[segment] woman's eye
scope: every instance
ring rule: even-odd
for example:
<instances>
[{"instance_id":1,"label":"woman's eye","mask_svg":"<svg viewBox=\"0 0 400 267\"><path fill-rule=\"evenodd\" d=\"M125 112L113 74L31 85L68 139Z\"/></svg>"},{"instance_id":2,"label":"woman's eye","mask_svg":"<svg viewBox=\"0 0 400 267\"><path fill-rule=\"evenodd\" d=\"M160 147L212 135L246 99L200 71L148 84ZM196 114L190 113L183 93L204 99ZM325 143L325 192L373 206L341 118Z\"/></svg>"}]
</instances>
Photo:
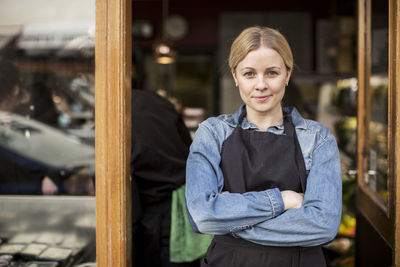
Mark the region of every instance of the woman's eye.
<instances>
[{"instance_id":1,"label":"woman's eye","mask_svg":"<svg viewBox=\"0 0 400 267\"><path fill-rule=\"evenodd\" d=\"M250 77L254 76L254 73L252 72L248 72L244 73L245 78L246 77Z\"/></svg>"},{"instance_id":2,"label":"woman's eye","mask_svg":"<svg viewBox=\"0 0 400 267\"><path fill-rule=\"evenodd\" d=\"M268 74L270 76L275 76L279 74L278 72L274 71L269 71Z\"/></svg>"}]
</instances>

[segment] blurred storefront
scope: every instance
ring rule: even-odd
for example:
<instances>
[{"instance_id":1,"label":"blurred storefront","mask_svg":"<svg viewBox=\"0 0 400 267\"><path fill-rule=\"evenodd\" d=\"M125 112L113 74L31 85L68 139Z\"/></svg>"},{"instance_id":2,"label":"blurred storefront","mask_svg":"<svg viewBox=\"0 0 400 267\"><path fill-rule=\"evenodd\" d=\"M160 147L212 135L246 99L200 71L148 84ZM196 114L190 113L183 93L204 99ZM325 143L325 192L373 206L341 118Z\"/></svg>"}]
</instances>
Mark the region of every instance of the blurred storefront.
<instances>
[{"instance_id":1,"label":"blurred storefront","mask_svg":"<svg viewBox=\"0 0 400 267\"><path fill-rule=\"evenodd\" d=\"M308 118L316 120L329 127L337 139L341 154L343 178L343 216L337 239L323 247L329 266L400 266L400 233L396 227L399 223L400 213L397 198L398 145L399 117L397 105L400 101L396 93L398 84L399 9L400 1L356 0L300 1L253 1L250 6L241 1L210 1L191 2L180 0L90 0L60 1L0 0L0 59L12 63L19 72L18 85L21 99L5 110L0 107L0 164L8 164L14 170L0 175L0 188L4 188L0 200L0 267L3 260L27 265L47 262L51 266L94 266L96 261L98 266L130 266L130 251L131 199L129 169L131 120L131 88L155 91L171 100L181 113L188 128L194 133L198 124L208 116L232 112L242 103L227 64L230 42L243 28L254 25L266 25L279 29L287 38L293 49L296 66L285 97L285 105L294 105ZM34 184L35 190L28 190L23 186L7 185L8 181L18 181L23 184ZM14 186L14 191L7 192L7 186Z\"/></svg>"}]
</instances>

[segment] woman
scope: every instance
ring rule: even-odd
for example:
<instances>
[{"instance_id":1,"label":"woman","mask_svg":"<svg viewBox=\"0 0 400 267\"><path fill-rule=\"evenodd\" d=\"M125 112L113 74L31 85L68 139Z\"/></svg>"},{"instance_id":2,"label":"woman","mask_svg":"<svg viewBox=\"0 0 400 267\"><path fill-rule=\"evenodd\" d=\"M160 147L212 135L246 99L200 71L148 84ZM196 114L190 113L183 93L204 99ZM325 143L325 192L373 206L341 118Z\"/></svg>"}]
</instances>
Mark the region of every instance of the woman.
<instances>
[{"instance_id":1,"label":"woman","mask_svg":"<svg viewBox=\"0 0 400 267\"><path fill-rule=\"evenodd\" d=\"M341 213L341 174L339 154L335 138L327 128L316 122L303 119L295 108L282 108L281 103L293 69L293 58L291 50L285 38L276 30L265 27L251 27L246 29L236 38L231 47L229 65L244 104L235 114L227 114L209 118L200 125L195 135L187 162L186 181L186 197L189 219L195 232L215 234L202 266L271 266L275 267L294 266L317 267L326 265L321 246L334 238L338 229Z\"/></svg>"}]
</instances>

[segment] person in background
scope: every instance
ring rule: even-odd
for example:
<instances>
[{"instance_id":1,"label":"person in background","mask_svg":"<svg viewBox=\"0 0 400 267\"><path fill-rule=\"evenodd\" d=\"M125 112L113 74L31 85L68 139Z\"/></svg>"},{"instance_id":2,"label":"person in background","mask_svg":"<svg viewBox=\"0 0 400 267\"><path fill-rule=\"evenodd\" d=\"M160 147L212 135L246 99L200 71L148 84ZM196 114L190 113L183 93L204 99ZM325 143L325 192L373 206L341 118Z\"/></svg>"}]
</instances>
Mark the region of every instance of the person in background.
<instances>
[{"instance_id":1,"label":"person in background","mask_svg":"<svg viewBox=\"0 0 400 267\"><path fill-rule=\"evenodd\" d=\"M185 184L186 159L188 155L191 142L191 136L182 119L171 102L154 92L149 90L134 89L132 95L133 102L132 107L133 114L132 121L132 140L131 173L133 189L133 266L147 267L188 266L199 266L199 261L179 263L171 263L170 258L171 199L173 191Z\"/></svg>"},{"instance_id":2,"label":"person in background","mask_svg":"<svg viewBox=\"0 0 400 267\"><path fill-rule=\"evenodd\" d=\"M25 160L22 159L13 153L0 146L0 194L24 194L33 195L41 194L50 195L57 194L60 190L52 178L34 165L28 165ZM0 58L0 112L14 112L19 106L29 102L29 95L20 85L20 74L18 69L8 60Z\"/></svg>"},{"instance_id":3,"label":"person in background","mask_svg":"<svg viewBox=\"0 0 400 267\"><path fill-rule=\"evenodd\" d=\"M321 267L326 265L321 245L328 243L336 236L340 222L341 212L341 171L339 153L335 138L326 127L314 121L304 119L294 107L282 107L281 103L293 70L293 57L289 44L283 35L272 28L255 26L243 30L233 43L230 50L229 65L235 82L244 103L234 114L226 114L209 118L200 124L193 141L187 161L186 182L186 197L189 219L195 232L215 234L202 266L229 267L261 266L282 267L296 266L305 267Z\"/></svg>"}]
</instances>

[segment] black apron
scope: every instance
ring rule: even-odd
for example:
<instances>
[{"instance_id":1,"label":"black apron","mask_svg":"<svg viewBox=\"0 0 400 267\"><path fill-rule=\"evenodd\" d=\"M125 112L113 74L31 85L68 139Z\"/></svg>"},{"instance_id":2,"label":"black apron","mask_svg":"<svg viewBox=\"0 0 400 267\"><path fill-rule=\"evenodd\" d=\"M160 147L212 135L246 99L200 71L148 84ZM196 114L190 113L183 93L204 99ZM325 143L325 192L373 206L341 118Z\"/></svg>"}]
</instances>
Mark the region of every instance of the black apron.
<instances>
[{"instance_id":1,"label":"black apron","mask_svg":"<svg viewBox=\"0 0 400 267\"><path fill-rule=\"evenodd\" d=\"M223 142L220 166L224 176L224 190L233 193L242 193L250 191L260 191L277 187L281 190L292 190L298 192L305 192L305 188L307 176L304 160L290 114L284 114L284 135L273 134L273 133L242 129L241 125L247 109L243 108L238 124L231 135ZM259 245L230 235L222 236L215 236L208 249L207 254L202 266L227 267L256 267L260 266L267 267L322 267L326 265L321 246L311 247L276 247Z\"/></svg>"}]
</instances>

